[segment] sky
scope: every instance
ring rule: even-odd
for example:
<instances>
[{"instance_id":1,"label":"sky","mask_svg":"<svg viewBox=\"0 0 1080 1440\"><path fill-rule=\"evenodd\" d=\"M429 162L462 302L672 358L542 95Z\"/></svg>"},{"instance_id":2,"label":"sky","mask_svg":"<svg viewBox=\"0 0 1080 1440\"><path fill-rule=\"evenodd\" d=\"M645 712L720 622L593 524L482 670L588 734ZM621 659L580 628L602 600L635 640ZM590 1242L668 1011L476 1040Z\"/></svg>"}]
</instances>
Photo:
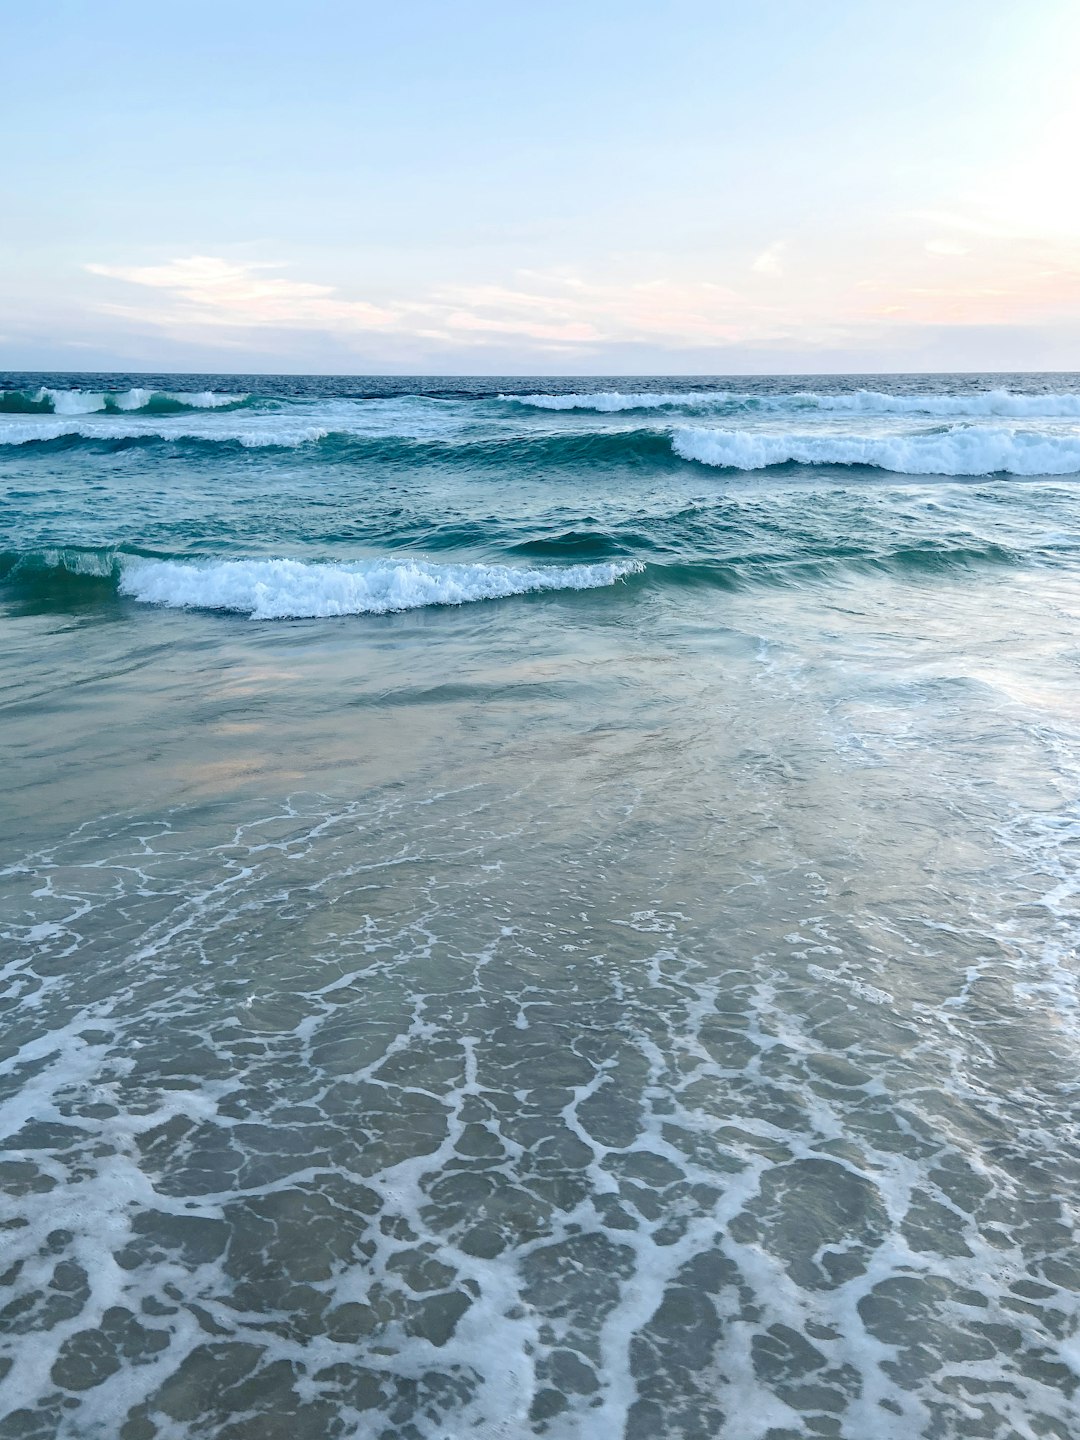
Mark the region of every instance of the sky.
<instances>
[{"instance_id":1,"label":"sky","mask_svg":"<svg viewBox=\"0 0 1080 1440\"><path fill-rule=\"evenodd\" d=\"M188 0L180 7L56 0L46 7L0 0L0 370L482 374L699 374L1080 369L1080 87L1075 82L1080 26L1078 0L574 0L447 0L345 1Z\"/></svg>"}]
</instances>

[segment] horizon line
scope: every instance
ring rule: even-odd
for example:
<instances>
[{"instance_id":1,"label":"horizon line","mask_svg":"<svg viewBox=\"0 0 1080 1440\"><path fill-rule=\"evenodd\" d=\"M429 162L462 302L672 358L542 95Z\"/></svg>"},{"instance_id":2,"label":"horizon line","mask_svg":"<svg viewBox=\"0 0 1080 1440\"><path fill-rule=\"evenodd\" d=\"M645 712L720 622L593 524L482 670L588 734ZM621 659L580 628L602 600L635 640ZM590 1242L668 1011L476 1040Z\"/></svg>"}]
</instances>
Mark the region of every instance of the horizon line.
<instances>
[{"instance_id":1,"label":"horizon line","mask_svg":"<svg viewBox=\"0 0 1080 1440\"><path fill-rule=\"evenodd\" d=\"M81 370L40 368L22 369L14 367L0 370L0 376L192 376L225 378L234 377L301 379L491 380L538 379L563 381L574 380L693 379L714 380L718 379L859 378L878 376L955 376L959 377L1080 375L1080 369L895 370L779 371L708 371L572 372L515 371L465 372L403 371L350 371L221 370L198 369L190 370L85 369Z\"/></svg>"}]
</instances>

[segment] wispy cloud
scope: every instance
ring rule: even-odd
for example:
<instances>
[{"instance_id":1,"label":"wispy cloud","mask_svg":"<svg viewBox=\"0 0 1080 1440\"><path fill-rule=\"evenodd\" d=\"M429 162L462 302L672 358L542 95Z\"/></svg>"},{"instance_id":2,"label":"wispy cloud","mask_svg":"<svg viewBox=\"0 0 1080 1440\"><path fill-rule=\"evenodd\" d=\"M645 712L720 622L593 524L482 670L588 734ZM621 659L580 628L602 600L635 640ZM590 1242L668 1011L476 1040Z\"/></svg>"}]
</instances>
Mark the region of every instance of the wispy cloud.
<instances>
[{"instance_id":1,"label":"wispy cloud","mask_svg":"<svg viewBox=\"0 0 1080 1440\"><path fill-rule=\"evenodd\" d=\"M486 343L495 337L518 338L549 349L622 341L655 340L673 344L689 338L696 343L722 343L743 337L752 309L734 290L709 282L687 283L659 279L626 284L589 281L579 275L559 272L520 271L515 285L493 283L436 287L424 296L378 304L341 297L332 286L290 279L274 273L285 266L273 263L241 263L214 256L197 255L153 265L127 266L91 263L84 266L92 275L157 292L158 302L99 301L98 311L188 336L198 330L320 329L342 336L370 331L389 332L469 346Z\"/></svg>"},{"instance_id":2,"label":"wispy cloud","mask_svg":"<svg viewBox=\"0 0 1080 1440\"><path fill-rule=\"evenodd\" d=\"M970 247L953 238L947 237L936 237L926 241L925 250L931 254L948 257L961 257L968 254Z\"/></svg>"},{"instance_id":3,"label":"wispy cloud","mask_svg":"<svg viewBox=\"0 0 1080 1440\"><path fill-rule=\"evenodd\" d=\"M271 263L238 264L218 257L196 255L160 265L129 267L90 263L84 267L92 274L168 293L175 305L173 312L157 313L157 323L196 321L203 324L249 327L348 326L371 330L389 324L394 318L392 312L365 302L339 299L332 287L265 274L285 267ZM142 312L151 318L154 312Z\"/></svg>"},{"instance_id":4,"label":"wispy cloud","mask_svg":"<svg viewBox=\"0 0 1080 1440\"><path fill-rule=\"evenodd\" d=\"M142 333L232 350L266 342L268 332L304 332L355 350L377 340L414 354L481 351L496 346L557 359L577 355L586 366L608 346L649 345L669 351L747 346L813 349L851 343L885 325L1004 325L1080 314L1080 255L1069 241L1016 239L986 224L941 212L908 213L904 241L893 238L869 258L858 250L801 255L798 282L785 269L787 241L776 240L754 259L749 270L769 283L757 283L743 267L741 282L695 276L599 275L556 269L520 269L499 282L446 284L406 297L351 298L331 285L288 277L283 264L194 255L146 265L87 264L85 270L114 286L112 294L92 307Z\"/></svg>"},{"instance_id":5,"label":"wispy cloud","mask_svg":"<svg viewBox=\"0 0 1080 1440\"><path fill-rule=\"evenodd\" d=\"M784 253L786 249L786 241L778 240L770 245L756 257L751 266L752 271L758 274L777 276L784 274Z\"/></svg>"}]
</instances>

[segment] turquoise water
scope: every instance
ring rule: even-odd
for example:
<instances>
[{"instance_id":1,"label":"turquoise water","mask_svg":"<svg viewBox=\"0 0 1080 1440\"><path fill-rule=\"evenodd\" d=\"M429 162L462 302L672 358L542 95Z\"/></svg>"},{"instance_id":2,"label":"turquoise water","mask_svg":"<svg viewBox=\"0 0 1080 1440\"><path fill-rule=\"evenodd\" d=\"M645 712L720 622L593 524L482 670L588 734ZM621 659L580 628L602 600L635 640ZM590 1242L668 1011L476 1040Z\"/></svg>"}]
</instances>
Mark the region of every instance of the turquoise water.
<instances>
[{"instance_id":1,"label":"turquoise water","mask_svg":"<svg viewBox=\"0 0 1080 1440\"><path fill-rule=\"evenodd\" d=\"M4 1130L0 1422L5 1437L255 1438L751 1440L1072 1437L1080 1433L1077 1228L1080 806L1080 376L462 380L14 375L0 378L0 698L4 743L0 1117Z\"/></svg>"}]
</instances>

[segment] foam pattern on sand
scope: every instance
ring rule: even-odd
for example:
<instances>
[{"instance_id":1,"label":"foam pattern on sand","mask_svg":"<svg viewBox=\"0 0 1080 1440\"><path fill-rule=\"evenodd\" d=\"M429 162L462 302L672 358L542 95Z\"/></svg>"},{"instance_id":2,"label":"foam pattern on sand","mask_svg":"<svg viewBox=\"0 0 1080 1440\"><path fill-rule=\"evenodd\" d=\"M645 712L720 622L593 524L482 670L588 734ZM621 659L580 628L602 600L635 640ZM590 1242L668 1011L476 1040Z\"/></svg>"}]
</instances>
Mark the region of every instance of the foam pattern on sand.
<instances>
[{"instance_id":1,"label":"foam pattern on sand","mask_svg":"<svg viewBox=\"0 0 1080 1440\"><path fill-rule=\"evenodd\" d=\"M850 932L828 918L830 882L775 874L753 967L722 962L715 930L639 890L636 907L612 889L633 879L633 846L662 792L615 786L565 874L558 914L530 910L535 877L559 863L560 783L556 775L529 796L529 829L507 833L520 799L485 788L342 805L302 795L274 809L104 820L6 872L21 917L4 931L11 1010L0 1127L11 1148L2 1202L11 1295L0 1397L23 1433L73 1437L130 1433L263 1433L271 1415L304 1436L390 1434L401 1416L422 1440L469 1434L624 1440L740 1440L833 1433L856 1437L1068 1435L1075 1422L1076 1251L1071 1248L1072 1100L1051 1078L1075 1038L1076 979L1065 960L1080 824L1074 814L1015 817L1000 838L1021 876L1044 873L1043 920L1015 932L1006 895L999 915L910 914L891 937L869 914ZM1009 994L1009 1026L1046 1028L1046 1076L1008 1079L1008 1034L978 1066L981 986ZM883 945L932 968L951 924L968 936L973 965L912 990ZM673 882L674 853L649 883L660 893Z\"/></svg>"}]
</instances>

